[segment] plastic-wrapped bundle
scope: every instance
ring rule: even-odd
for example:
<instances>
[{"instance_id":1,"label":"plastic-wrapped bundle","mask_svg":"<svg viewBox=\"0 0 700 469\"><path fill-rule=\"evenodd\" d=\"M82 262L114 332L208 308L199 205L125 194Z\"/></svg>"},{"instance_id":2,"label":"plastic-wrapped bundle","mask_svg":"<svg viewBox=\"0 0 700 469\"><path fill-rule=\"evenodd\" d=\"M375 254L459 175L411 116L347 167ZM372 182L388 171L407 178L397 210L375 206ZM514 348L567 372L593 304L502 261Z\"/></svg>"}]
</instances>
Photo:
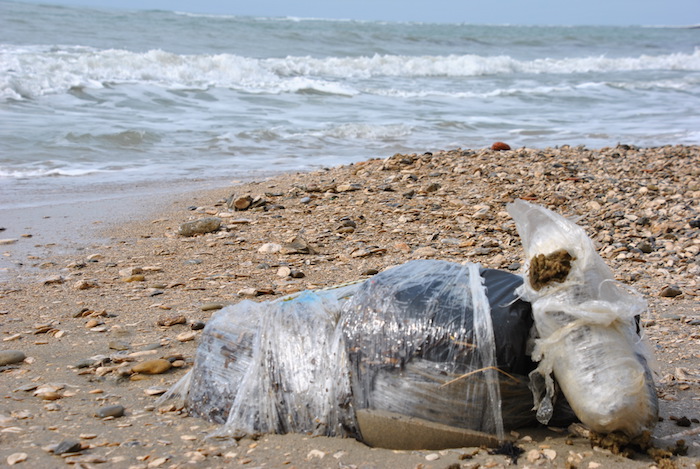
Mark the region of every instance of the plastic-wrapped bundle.
<instances>
[{"instance_id":1,"label":"plastic-wrapped bundle","mask_svg":"<svg viewBox=\"0 0 700 469\"><path fill-rule=\"evenodd\" d=\"M327 435L349 435L362 438L354 413L360 409L387 411L451 426L496 434L502 440L503 429L535 422L526 374L535 367L524 352L532 320L529 304L518 299L513 293L523 280L514 274L439 261L414 261L386 271L366 281L341 288L310 292L265 303L246 301L219 311L205 327L192 370L165 397L180 395L191 413L224 424L221 432L238 436L266 433L300 432Z\"/></svg>"},{"instance_id":2,"label":"plastic-wrapped bundle","mask_svg":"<svg viewBox=\"0 0 700 469\"><path fill-rule=\"evenodd\" d=\"M604 432L621 431L633 437L653 427L658 418L658 403L652 375L648 365L648 351L637 333L636 317L646 309L645 303L639 295L615 281L612 274L581 227L544 208L520 200L508 205L508 211L516 222L526 256L525 269L529 275L519 291L524 300L531 301L536 328L539 334L532 357L540 363L531 376L539 420L546 424L552 415L557 383L580 420L595 431Z\"/></svg>"},{"instance_id":3,"label":"plastic-wrapped bundle","mask_svg":"<svg viewBox=\"0 0 700 469\"><path fill-rule=\"evenodd\" d=\"M496 434L502 439L504 427L512 428L533 422L532 403L526 375L534 367L525 352L527 339L532 322L529 304L517 299L514 292L522 280L518 276L493 270L482 271L476 264L463 265L440 261L413 261L385 272L365 282L343 307L342 328L351 366L353 401L356 409L387 411L453 426Z\"/></svg>"}]
</instances>

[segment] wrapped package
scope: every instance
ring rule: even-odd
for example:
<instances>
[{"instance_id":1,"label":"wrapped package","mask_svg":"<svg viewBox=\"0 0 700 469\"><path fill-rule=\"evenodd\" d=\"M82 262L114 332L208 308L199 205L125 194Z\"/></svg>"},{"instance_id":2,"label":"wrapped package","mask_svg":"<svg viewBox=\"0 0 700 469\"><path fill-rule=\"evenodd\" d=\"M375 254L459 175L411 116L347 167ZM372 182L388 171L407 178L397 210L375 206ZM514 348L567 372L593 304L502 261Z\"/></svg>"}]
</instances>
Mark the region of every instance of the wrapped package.
<instances>
[{"instance_id":1,"label":"wrapped package","mask_svg":"<svg viewBox=\"0 0 700 469\"><path fill-rule=\"evenodd\" d=\"M518 200L508 206L508 211L515 221L524 247L526 280L519 290L520 297L531 303L538 337L531 357L540 363L531 376L538 419L546 424L552 415L559 386L578 418L593 430L604 433L618 431L634 436L653 427L658 419L658 403L652 374L649 366L650 352L638 333L638 317L647 307L640 295L614 280L613 274L596 251L591 240L577 224L539 206Z\"/></svg>"},{"instance_id":2,"label":"wrapped package","mask_svg":"<svg viewBox=\"0 0 700 469\"><path fill-rule=\"evenodd\" d=\"M238 436L272 433L300 432L317 435L348 435L363 440L355 412L364 411L405 416L423 421L495 435L494 441L504 440L504 429L535 423L527 375L535 366L525 354L532 318L529 304L516 298L515 291L523 279L509 273L441 261L412 261L381 273L365 281L343 287L309 292L268 302L244 301L217 312L204 329L193 368L165 397L181 396L190 413L224 425L220 433Z\"/></svg>"}]
</instances>

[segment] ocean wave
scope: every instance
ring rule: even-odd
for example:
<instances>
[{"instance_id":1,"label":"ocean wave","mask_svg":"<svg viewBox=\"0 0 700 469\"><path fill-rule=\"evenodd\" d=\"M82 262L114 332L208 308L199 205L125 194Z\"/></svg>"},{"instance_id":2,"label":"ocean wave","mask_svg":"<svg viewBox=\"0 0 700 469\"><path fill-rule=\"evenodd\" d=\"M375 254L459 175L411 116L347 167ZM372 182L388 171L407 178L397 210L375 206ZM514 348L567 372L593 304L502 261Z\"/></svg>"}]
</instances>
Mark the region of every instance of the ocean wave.
<instances>
[{"instance_id":1,"label":"ocean wave","mask_svg":"<svg viewBox=\"0 0 700 469\"><path fill-rule=\"evenodd\" d=\"M0 168L0 178L15 179L34 179L48 177L78 177L108 172L104 170L94 169L86 169L66 167L67 168Z\"/></svg>"},{"instance_id":2,"label":"ocean wave","mask_svg":"<svg viewBox=\"0 0 700 469\"><path fill-rule=\"evenodd\" d=\"M345 81L378 77L421 78L428 77L465 77L524 74L562 74L639 71L648 70L681 71L700 71L700 48L691 53L677 53L653 56L625 57L616 58L603 56L554 59L548 58L521 60L505 55L499 56L462 55L430 56L377 55L362 57L325 57L293 56L261 59L229 54L207 54L185 55L156 50L141 53L115 49L101 50L87 47L27 46L0 45L0 100L31 98L48 94L64 93L72 89L95 89L122 84L148 84L174 90L190 89L229 88L255 93L315 93L354 96L360 92Z\"/></svg>"}]
</instances>

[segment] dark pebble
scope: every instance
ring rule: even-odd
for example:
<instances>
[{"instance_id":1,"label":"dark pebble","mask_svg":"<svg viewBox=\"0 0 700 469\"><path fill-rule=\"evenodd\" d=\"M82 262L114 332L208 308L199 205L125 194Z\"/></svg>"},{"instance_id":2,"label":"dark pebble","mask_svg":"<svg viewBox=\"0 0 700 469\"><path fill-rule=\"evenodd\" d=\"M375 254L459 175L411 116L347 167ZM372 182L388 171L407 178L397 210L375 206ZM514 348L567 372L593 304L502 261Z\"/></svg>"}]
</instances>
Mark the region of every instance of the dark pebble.
<instances>
[{"instance_id":1,"label":"dark pebble","mask_svg":"<svg viewBox=\"0 0 700 469\"><path fill-rule=\"evenodd\" d=\"M90 358L86 358L88 359L83 359L78 362L74 365L74 367L79 369L86 368L93 366L97 363L97 360Z\"/></svg>"},{"instance_id":2,"label":"dark pebble","mask_svg":"<svg viewBox=\"0 0 700 469\"><path fill-rule=\"evenodd\" d=\"M687 322L688 325L696 326L700 325L700 319L693 319Z\"/></svg>"},{"instance_id":3,"label":"dark pebble","mask_svg":"<svg viewBox=\"0 0 700 469\"><path fill-rule=\"evenodd\" d=\"M125 412L124 406L120 405L111 405L103 407L98 410L96 415L98 418L102 418L111 417L118 418L123 416Z\"/></svg>"},{"instance_id":4,"label":"dark pebble","mask_svg":"<svg viewBox=\"0 0 700 469\"><path fill-rule=\"evenodd\" d=\"M689 223L690 227L695 228L700 228L700 218L695 218L697 219L691 219Z\"/></svg>"},{"instance_id":5,"label":"dark pebble","mask_svg":"<svg viewBox=\"0 0 700 469\"><path fill-rule=\"evenodd\" d=\"M662 290L659 294L660 297L668 297L670 298L678 296L682 294L682 292L678 286L673 285L663 288Z\"/></svg>"},{"instance_id":6,"label":"dark pebble","mask_svg":"<svg viewBox=\"0 0 700 469\"><path fill-rule=\"evenodd\" d=\"M54 455L61 455L67 453L73 453L78 452L82 450L82 446L80 441L72 439L68 439L60 442L54 450Z\"/></svg>"},{"instance_id":7,"label":"dark pebble","mask_svg":"<svg viewBox=\"0 0 700 469\"><path fill-rule=\"evenodd\" d=\"M379 270L370 268L366 270L361 273L362 276L370 276L375 275L379 272L377 271Z\"/></svg>"},{"instance_id":8,"label":"dark pebble","mask_svg":"<svg viewBox=\"0 0 700 469\"><path fill-rule=\"evenodd\" d=\"M511 271L516 271L520 269L521 268L521 264L516 262L508 265L506 268Z\"/></svg>"},{"instance_id":9,"label":"dark pebble","mask_svg":"<svg viewBox=\"0 0 700 469\"><path fill-rule=\"evenodd\" d=\"M683 416L684 417L681 417L676 420L676 425L682 427L689 427L691 426L691 422L690 421L687 417Z\"/></svg>"},{"instance_id":10,"label":"dark pebble","mask_svg":"<svg viewBox=\"0 0 700 469\"><path fill-rule=\"evenodd\" d=\"M653 247L651 243L644 241L640 243L639 243L637 247L642 253L646 253L647 254L653 252Z\"/></svg>"},{"instance_id":11,"label":"dark pebble","mask_svg":"<svg viewBox=\"0 0 700 469\"><path fill-rule=\"evenodd\" d=\"M201 330L205 327L205 323L202 321L195 321L190 324L191 331L192 330Z\"/></svg>"}]
</instances>

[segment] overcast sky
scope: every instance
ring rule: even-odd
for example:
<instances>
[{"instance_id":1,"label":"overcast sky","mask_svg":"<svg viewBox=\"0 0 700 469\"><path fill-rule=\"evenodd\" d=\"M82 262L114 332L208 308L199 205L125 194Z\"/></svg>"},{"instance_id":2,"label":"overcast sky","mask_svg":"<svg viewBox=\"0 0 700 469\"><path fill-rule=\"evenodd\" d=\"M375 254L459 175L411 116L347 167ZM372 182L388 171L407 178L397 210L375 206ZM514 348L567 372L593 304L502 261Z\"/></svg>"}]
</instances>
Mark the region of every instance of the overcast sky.
<instances>
[{"instance_id":1,"label":"overcast sky","mask_svg":"<svg viewBox=\"0 0 700 469\"><path fill-rule=\"evenodd\" d=\"M92 6L101 8L154 9L204 13L281 17L327 18L369 20L472 23L483 24L588 25L700 25L700 0L458 0L244 0L200 0L196 1L174 0L44 0L30 2L70 5Z\"/></svg>"}]
</instances>

